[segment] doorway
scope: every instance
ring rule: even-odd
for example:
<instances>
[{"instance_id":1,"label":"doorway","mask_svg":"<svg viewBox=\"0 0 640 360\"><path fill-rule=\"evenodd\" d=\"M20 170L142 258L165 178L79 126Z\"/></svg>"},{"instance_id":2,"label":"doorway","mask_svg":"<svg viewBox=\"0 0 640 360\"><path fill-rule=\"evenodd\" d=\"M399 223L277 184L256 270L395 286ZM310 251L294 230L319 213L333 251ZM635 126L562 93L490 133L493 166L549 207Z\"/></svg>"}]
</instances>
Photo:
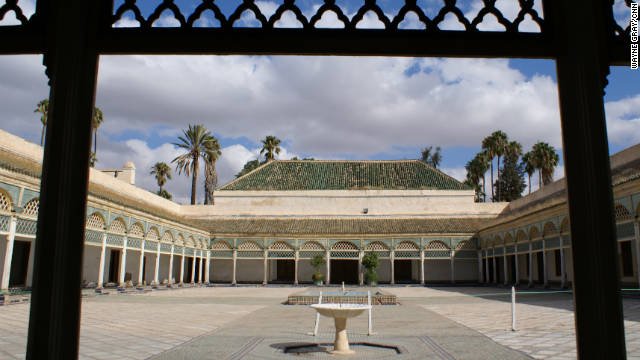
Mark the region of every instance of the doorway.
<instances>
[{"instance_id":1,"label":"doorway","mask_svg":"<svg viewBox=\"0 0 640 360\"><path fill-rule=\"evenodd\" d=\"M276 263L277 272L276 275L276 281L281 282L293 282L294 280L295 264L295 260L277 260Z\"/></svg>"},{"instance_id":2,"label":"doorway","mask_svg":"<svg viewBox=\"0 0 640 360\"><path fill-rule=\"evenodd\" d=\"M189 257L187 257L185 263L186 269L185 274L186 278L181 280L183 281L181 282L191 282L192 276L192 270L193 258Z\"/></svg>"},{"instance_id":3,"label":"doorway","mask_svg":"<svg viewBox=\"0 0 640 360\"><path fill-rule=\"evenodd\" d=\"M29 258L31 243L26 241L20 241L16 240L14 241L9 280L9 287L25 287L27 283L27 278Z\"/></svg>"},{"instance_id":4,"label":"doorway","mask_svg":"<svg viewBox=\"0 0 640 360\"><path fill-rule=\"evenodd\" d=\"M394 260L394 281L397 283L408 283L412 282L412 260Z\"/></svg>"},{"instance_id":5,"label":"doorway","mask_svg":"<svg viewBox=\"0 0 640 360\"><path fill-rule=\"evenodd\" d=\"M544 282L544 264L543 253L541 252L537 252L536 255L537 275L537 282L541 283Z\"/></svg>"},{"instance_id":6,"label":"doorway","mask_svg":"<svg viewBox=\"0 0 640 360\"><path fill-rule=\"evenodd\" d=\"M110 253L109 271L108 276L108 282L114 283L118 283L119 281L120 256L120 250L111 250Z\"/></svg>"},{"instance_id":7,"label":"doorway","mask_svg":"<svg viewBox=\"0 0 640 360\"><path fill-rule=\"evenodd\" d=\"M344 281L345 284L358 284L358 260L335 260L331 259L331 272L330 276L331 284L340 284Z\"/></svg>"}]
</instances>

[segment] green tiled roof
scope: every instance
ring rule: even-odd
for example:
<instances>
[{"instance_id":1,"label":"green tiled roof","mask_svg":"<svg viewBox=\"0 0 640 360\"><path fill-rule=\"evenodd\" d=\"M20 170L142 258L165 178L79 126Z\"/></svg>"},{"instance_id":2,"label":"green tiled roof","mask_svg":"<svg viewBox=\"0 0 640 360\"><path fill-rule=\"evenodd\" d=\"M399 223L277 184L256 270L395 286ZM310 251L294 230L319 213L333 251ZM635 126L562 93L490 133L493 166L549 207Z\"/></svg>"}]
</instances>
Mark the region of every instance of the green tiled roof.
<instances>
[{"instance_id":1,"label":"green tiled roof","mask_svg":"<svg viewBox=\"0 0 640 360\"><path fill-rule=\"evenodd\" d=\"M220 190L269 190L276 191L299 190L365 190L369 189L390 190L469 190L464 184L419 160L371 161L330 161L316 160L312 161L298 160L289 160L285 161L272 161L220 188Z\"/></svg>"},{"instance_id":2,"label":"green tiled roof","mask_svg":"<svg viewBox=\"0 0 640 360\"><path fill-rule=\"evenodd\" d=\"M236 219L223 219L207 220L205 225L215 234L270 235L312 235L316 236L329 235L364 234L465 234L474 233L489 220L485 219L471 218L306 218L288 219L278 218L274 219L264 218L240 218Z\"/></svg>"}]
</instances>

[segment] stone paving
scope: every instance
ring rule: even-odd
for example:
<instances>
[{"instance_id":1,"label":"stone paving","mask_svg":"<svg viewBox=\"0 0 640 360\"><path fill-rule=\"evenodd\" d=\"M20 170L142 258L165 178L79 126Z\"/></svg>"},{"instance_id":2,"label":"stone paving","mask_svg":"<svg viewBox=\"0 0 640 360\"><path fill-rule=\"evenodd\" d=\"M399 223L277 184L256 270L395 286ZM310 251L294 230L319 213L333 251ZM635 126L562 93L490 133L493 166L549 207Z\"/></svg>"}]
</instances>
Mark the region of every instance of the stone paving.
<instances>
[{"instance_id":1,"label":"stone paving","mask_svg":"<svg viewBox=\"0 0 640 360\"><path fill-rule=\"evenodd\" d=\"M253 359L284 358L283 347L288 344L320 343L328 349L333 340L333 325L331 319L321 318L319 335L315 338L306 334L312 330L315 312L307 306L280 305L290 293L304 291L301 287L264 287L238 287L194 288L125 295L89 296L83 299L80 346L80 359ZM536 358L561 359L575 358L575 338L571 294L556 293L518 296L516 332L510 330L511 321L509 296L496 296L490 294L506 292L505 288L471 287L449 287L433 288L396 286L382 288L397 295L402 306L374 306L373 320L375 336L367 336L366 315L351 320L348 325L350 342L375 342L400 346L404 353L391 356L400 359L468 359L477 358L510 359ZM0 359L24 359L29 302L0 306ZM629 359L640 359L640 298L624 298L625 325ZM360 355L352 358L390 358L386 349L356 347ZM298 356L329 358L323 351Z\"/></svg>"},{"instance_id":2,"label":"stone paving","mask_svg":"<svg viewBox=\"0 0 640 360\"><path fill-rule=\"evenodd\" d=\"M482 333L501 344L523 352L537 359L576 359L576 348L572 294L548 292L543 294L525 294L530 291L539 292L539 289L526 289L518 290L516 310L516 331L511 331L511 304L510 295L500 296L490 295L500 292L509 292L509 289L499 288L428 288L412 291L410 295L422 295L424 299L421 307L437 313ZM640 359L640 299L626 297L622 300L625 320L626 346L629 359ZM484 293L489 296L478 296Z\"/></svg>"}]
</instances>

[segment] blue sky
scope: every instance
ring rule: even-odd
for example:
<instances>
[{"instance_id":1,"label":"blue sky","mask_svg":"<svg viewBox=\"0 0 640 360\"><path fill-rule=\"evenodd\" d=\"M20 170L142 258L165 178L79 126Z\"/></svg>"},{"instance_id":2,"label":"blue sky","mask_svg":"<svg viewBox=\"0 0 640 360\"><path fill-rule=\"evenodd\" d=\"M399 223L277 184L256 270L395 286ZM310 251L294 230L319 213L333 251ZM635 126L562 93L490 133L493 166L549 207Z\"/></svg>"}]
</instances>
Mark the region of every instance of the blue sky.
<instances>
[{"instance_id":1,"label":"blue sky","mask_svg":"<svg viewBox=\"0 0 640 360\"><path fill-rule=\"evenodd\" d=\"M454 177L465 178L464 164L479 151L482 138L499 129L506 131L511 139L521 142L526 151L537 141L548 142L561 151L561 143L555 63L548 60L506 59L438 59L321 57L209 56L106 56L101 58L96 103L106 114L98 135L98 168L118 168L131 159L138 168L137 185L155 192L157 185L147 171L155 161L170 162L179 152L172 144L188 124L204 124L220 139L224 153L217 164L221 184L231 180L246 161L258 158L260 140L267 135L276 135L283 140L281 158L310 157L321 159L417 159L423 146L441 146L443 155L442 169ZM0 57L0 106L3 110L0 128L39 143L41 129L37 114L32 113L37 102L49 94L40 56ZM611 153L640 142L640 72L623 67L613 67L605 97ZM167 187L179 202L188 202L190 180L183 176L175 176ZM518 10L517 0L498 0L497 5L508 18L513 18ZM468 18L476 15L482 0L457 1ZM442 0L423 0L418 3L431 18L442 4ZM296 2L308 16L321 4L321 0L300 0ZM350 18L364 1L338 0ZM217 4L228 16L241 0L216 0ZM400 1L378 0L385 13L394 14ZM278 6L273 0L256 1L268 17ZM191 0L175 0L186 15L199 3ZM160 1L139 1L143 15L147 16ZM172 26L175 22L168 13L164 13L155 25ZM624 4L616 0L616 16L624 22L626 14ZM339 26L338 20L326 14L321 23L326 27ZM251 16L244 14L239 26L256 26ZM364 26L375 27L377 19L369 13L363 21ZM501 29L498 24L488 19L482 30ZM282 26L296 26L296 21L291 16L282 18ZM118 26L136 26L128 14ZM26 14L34 1L20 0ZM415 20L408 19L407 27L420 27ZM454 27L455 21L447 19L442 27ZM562 163L555 176L563 176Z\"/></svg>"}]
</instances>

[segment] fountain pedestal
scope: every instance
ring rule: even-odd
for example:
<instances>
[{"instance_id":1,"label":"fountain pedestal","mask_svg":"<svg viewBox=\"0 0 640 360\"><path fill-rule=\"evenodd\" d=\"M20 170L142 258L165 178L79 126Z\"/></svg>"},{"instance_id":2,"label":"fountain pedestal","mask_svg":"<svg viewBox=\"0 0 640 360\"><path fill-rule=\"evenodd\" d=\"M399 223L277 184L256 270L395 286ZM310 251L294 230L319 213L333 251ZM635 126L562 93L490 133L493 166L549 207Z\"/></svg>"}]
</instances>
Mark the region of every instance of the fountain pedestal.
<instances>
[{"instance_id":1,"label":"fountain pedestal","mask_svg":"<svg viewBox=\"0 0 640 360\"><path fill-rule=\"evenodd\" d=\"M359 315L366 310L372 309L370 305L348 304L316 304L310 306L323 316L334 318L334 323L336 331L334 342L334 349L329 353L340 355L345 355L354 354L354 351L350 350L348 340L346 327L348 318L354 317Z\"/></svg>"}]
</instances>

